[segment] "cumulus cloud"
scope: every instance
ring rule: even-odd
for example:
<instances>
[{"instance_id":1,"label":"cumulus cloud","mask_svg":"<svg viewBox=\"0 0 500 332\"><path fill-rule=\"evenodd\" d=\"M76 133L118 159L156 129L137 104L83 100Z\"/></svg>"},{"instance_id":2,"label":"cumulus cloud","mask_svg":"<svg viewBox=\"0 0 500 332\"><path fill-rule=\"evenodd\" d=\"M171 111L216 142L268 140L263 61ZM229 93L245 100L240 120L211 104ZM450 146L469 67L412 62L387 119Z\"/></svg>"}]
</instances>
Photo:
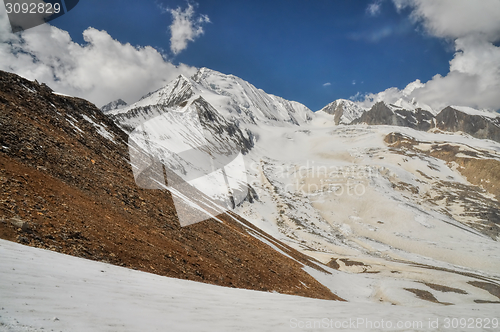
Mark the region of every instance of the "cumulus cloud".
<instances>
[{"instance_id":1,"label":"cumulus cloud","mask_svg":"<svg viewBox=\"0 0 500 332\"><path fill-rule=\"evenodd\" d=\"M417 89L419 89L425 86L419 79L407 85L405 89L401 90L397 88L393 87L387 89L383 91L378 93L374 93L362 94L358 91L355 96L350 97L350 99L357 102L360 106L367 108L370 107L377 102L383 101L387 103L394 103L400 99L405 99L407 100L412 99L411 94Z\"/></svg>"},{"instance_id":2,"label":"cumulus cloud","mask_svg":"<svg viewBox=\"0 0 500 332\"><path fill-rule=\"evenodd\" d=\"M467 0L392 0L398 10L409 6L412 10L411 17L416 21L420 21L429 33L438 37L455 39L475 34L481 35L486 39L493 42L500 40L500 25L499 21L500 13L500 2L497 0L481 0L480 2Z\"/></svg>"},{"instance_id":3,"label":"cumulus cloud","mask_svg":"<svg viewBox=\"0 0 500 332\"><path fill-rule=\"evenodd\" d=\"M12 33L4 8L0 5L0 69L16 73L28 79L44 82L58 92L81 97L89 100L99 106L116 99L121 98L129 102L134 102L147 93L163 86L180 74L190 76L196 72L195 68L184 65L176 66L165 60L157 50L151 47L135 47L129 44L123 44L112 38L107 32L89 28L82 33L86 43L82 45L75 43L67 32L47 24L16 34Z\"/></svg>"},{"instance_id":4,"label":"cumulus cloud","mask_svg":"<svg viewBox=\"0 0 500 332\"><path fill-rule=\"evenodd\" d=\"M399 98L408 99L413 98L438 110L448 105L460 105L493 111L500 109L500 48L494 45L500 38L500 0L485 0L479 3L467 0L393 0L397 9L411 8L411 17L415 23L422 24L426 32L434 36L454 41L455 48L454 58L450 62L450 72L445 76L437 75L424 84L418 80L409 84L405 89L390 88L377 94L368 94L363 102L364 106L377 101L393 102Z\"/></svg>"},{"instance_id":5,"label":"cumulus cloud","mask_svg":"<svg viewBox=\"0 0 500 332\"><path fill-rule=\"evenodd\" d=\"M198 37L204 33L203 25L210 22L209 17L205 15L195 16L194 7L189 3L188 6L185 10L179 7L175 9L165 9L173 16L173 21L170 27L171 37L170 41L171 43L171 52L175 55L186 49L188 42L193 41Z\"/></svg>"}]
</instances>

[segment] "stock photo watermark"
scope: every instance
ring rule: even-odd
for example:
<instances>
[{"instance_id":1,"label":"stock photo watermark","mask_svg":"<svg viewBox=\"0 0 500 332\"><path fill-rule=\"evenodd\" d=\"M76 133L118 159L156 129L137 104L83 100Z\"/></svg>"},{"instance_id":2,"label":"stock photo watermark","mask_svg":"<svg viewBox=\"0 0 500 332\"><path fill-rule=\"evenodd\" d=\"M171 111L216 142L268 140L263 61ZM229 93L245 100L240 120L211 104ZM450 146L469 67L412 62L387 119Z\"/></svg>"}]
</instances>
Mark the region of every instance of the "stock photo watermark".
<instances>
[{"instance_id":1,"label":"stock photo watermark","mask_svg":"<svg viewBox=\"0 0 500 332\"><path fill-rule=\"evenodd\" d=\"M442 318L430 318L419 320L392 320L360 318L340 319L323 318L321 319L302 319L292 318L289 322L289 327L293 329L304 330L317 329L355 330L361 329L366 330L376 329L391 330L420 330L424 331L439 330L461 330L465 329L478 330L495 330L500 327L499 318L490 318L456 317L452 318L448 317Z\"/></svg>"},{"instance_id":2,"label":"stock photo watermark","mask_svg":"<svg viewBox=\"0 0 500 332\"><path fill-rule=\"evenodd\" d=\"M357 165L349 165L343 166L318 164L317 162L309 160L300 165L288 164L290 165L277 165L267 166L274 177L280 184L279 189L284 193L295 193L303 196L321 194L332 194L336 196L363 196L366 192L366 185L371 179L379 177L378 168L373 166ZM249 168L254 174L260 171L261 165L256 163L252 163Z\"/></svg>"},{"instance_id":3,"label":"stock photo watermark","mask_svg":"<svg viewBox=\"0 0 500 332\"><path fill-rule=\"evenodd\" d=\"M9 19L12 31L14 33L23 31L51 21L65 14L74 8L78 4L79 0L4 0L5 9Z\"/></svg>"}]
</instances>

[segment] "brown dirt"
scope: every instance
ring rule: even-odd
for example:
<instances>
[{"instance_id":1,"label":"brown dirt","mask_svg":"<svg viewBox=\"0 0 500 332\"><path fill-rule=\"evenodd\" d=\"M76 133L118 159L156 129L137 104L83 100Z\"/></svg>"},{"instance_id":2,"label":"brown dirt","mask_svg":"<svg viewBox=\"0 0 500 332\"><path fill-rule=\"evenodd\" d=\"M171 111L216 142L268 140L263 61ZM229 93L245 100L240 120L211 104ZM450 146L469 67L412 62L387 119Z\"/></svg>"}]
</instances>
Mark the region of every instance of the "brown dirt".
<instances>
[{"instance_id":1,"label":"brown dirt","mask_svg":"<svg viewBox=\"0 0 500 332\"><path fill-rule=\"evenodd\" d=\"M327 266L328 266L336 270L339 270L340 268L340 267L339 263L338 263L336 258L332 258L327 264Z\"/></svg>"},{"instance_id":2,"label":"brown dirt","mask_svg":"<svg viewBox=\"0 0 500 332\"><path fill-rule=\"evenodd\" d=\"M483 289L487 291L492 295L500 299L500 286L492 283L477 281L470 281L467 283L475 287Z\"/></svg>"},{"instance_id":3,"label":"brown dirt","mask_svg":"<svg viewBox=\"0 0 500 332\"><path fill-rule=\"evenodd\" d=\"M410 288L403 288L407 291L413 293L420 299L435 303L446 305L453 305L452 303L442 302L438 301L434 296L433 294L427 291L418 289Z\"/></svg>"},{"instance_id":4,"label":"brown dirt","mask_svg":"<svg viewBox=\"0 0 500 332\"><path fill-rule=\"evenodd\" d=\"M141 189L136 186L128 160L127 136L93 105L83 100L54 95L48 87L0 71L0 237L32 246L166 276L226 286L337 300L342 300L302 270L303 263L316 268L310 259L259 230L240 218L240 224L227 215L219 216L223 223L212 219L183 228L179 226L170 193L166 191ZM115 138L113 142L101 136L93 125L83 119L82 114L92 117L96 122L104 125ZM257 233L282 249L294 259L286 257L254 237L251 233ZM16 216L28 223L24 230L10 222ZM68 122L69 115L83 132L77 130Z\"/></svg>"},{"instance_id":5,"label":"brown dirt","mask_svg":"<svg viewBox=\"0 0 500 332\"><path fill-rule=\"evenodd\" d=\"M452 292L460 294L468 294L467 292L461 289L454 288L437 284L431 283L424 283L424 284L432 289L443 292Z\"/></svg>"}]
</instances>

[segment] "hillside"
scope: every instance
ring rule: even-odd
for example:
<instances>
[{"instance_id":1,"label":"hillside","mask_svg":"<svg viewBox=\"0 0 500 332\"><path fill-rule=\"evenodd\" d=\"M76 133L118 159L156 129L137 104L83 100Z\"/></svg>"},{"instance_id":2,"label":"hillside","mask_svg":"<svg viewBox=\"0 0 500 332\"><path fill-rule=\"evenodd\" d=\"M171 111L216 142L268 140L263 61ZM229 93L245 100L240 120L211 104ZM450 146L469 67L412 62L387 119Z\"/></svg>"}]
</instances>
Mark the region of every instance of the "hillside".
<instances>
[{"instance_id":1,"label":"hillside","mask_svg":"<svg viewBox=\"0 0 500 332\"><path fill-rule=\"evenodd\" d=\"M10 73L0 72L0 180L1 184L0 203L0 238L75 256L109 263L165 276L192 280L225 286L276 292L328 299L339 299L331 291L314 279L301 268L306 265L321 269L307 257L284 245L235 215L228 214L182 229L179 224L169 191L139 189L135 183L129 161L127 135L96 107L87 101L56 94L47 86L26 80ZM263 242L259 238L279 248L282 254Z\"/></svg>"}]
</instances>

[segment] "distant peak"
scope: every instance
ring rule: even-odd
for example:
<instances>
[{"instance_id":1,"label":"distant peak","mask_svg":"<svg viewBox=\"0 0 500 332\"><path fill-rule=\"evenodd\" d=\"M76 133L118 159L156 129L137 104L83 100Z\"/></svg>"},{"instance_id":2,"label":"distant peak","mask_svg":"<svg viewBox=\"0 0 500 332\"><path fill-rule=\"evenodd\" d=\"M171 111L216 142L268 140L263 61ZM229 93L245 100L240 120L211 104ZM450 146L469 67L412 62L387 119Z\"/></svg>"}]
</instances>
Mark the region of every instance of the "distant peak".
<instances>
[{"instance_id":1,"label":"distant peak","mask_svg":"<svg viewBox=\"0 0 500 332\"><path fill-rule=\"evenodd\" d=\"M352 101L344 99L337 99L320 110L334 116L334 122L336 125L341 124L348 124L361 116L366 110L360 106L356 103Z\"/></svg>"},{"instance_id":2,"label":"distant peak","mask_svg":"<svg viewBox=\"0 0 500 332\"><path fill-rule=\"evenodd\" d=\"M125 101L121 99L117 99L117 100L111 102L101 107L101 111L105 113L116 109L122 108L128 105Z\"/></svg>"}]
</instances>

